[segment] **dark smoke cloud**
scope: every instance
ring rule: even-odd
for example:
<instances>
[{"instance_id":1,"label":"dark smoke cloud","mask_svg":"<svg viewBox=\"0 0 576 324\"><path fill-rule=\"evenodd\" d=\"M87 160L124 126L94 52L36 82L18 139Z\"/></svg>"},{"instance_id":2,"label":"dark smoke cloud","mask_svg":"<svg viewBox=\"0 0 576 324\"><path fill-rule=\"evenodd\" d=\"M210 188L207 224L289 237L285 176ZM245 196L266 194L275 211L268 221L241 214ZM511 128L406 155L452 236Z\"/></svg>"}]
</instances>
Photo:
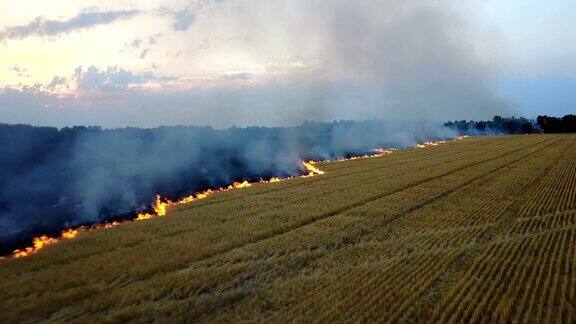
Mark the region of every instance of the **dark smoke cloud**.
<instances>
[{"instance_id":1,"label":"dark smoke cloud","mask_svg":"<svg viewBox=\"0 0 576 324\"><path fill-rule=\"evenodd\" d=\"M235 181L295 175L303 173L300 160L316 159L321 160L366 153L377 147L397 147L412 146L421 141L455 137L455 132L428 124L385 123L380 121L365 122L311 123L291 128L267 128L259 127L218 130L208 127L165 127L153 129L120 129L103 131L99 129L73 128L63 129L0 125L0 154L3 158L0 163L0 252L6 253L19 244L29 242L33 235L57 232L71 226L96 223L108 218L146 208L157 193L172 199L185 196L203 189L225 186Z\"/></svg>"},{"instance_id":2,"label":"dark smoke cloud","mask_svg":"<svg viewBox=\"0 0 576 324\"><path fill-rule=\"evenodd\" d=\"M262 40L268 38L266 25L269 21L262 21L257 18L274 16L281 26L276 29L290 31L282 38L294 52L308 55L302 48L313 46L319 63L312 71L295 77L295 81L309 85L310 95L316 100L309 107L311 114L323 116L328 119L336 115L352 117L363 116L391 119L411 119L440 120L452 118L488 118L496 114L509 114L512 110L492 91L496 64L483 57L479 48L492 40L475 38L476 34L451 8L449 1L422 0L406 1L378 0L350 1L342 0L318 1L294 1L288 10L281 10L282 5L258 6L263 11L256 11L242 22L249 30L251 37ZM335 106L330 102L335 93L344 101L352 101L357 105ZM247 5L246 11L256 9Z\"/></svg>"},{"instance_id":3,"label":"dark smoke cloud","mask_svg":"<svg viewBox=\"0 0 576 324\"><path fill-rule=\"evenodd\" d=\"M346 75L368 82L380 88L385 102L382 107L388 116L407 119L422 118L427 119L448 118L452 116L464 116L470 118L490 117L498 113L509 112L506 103L496 97L490 87L490 70L475 53L474 43L465 32L466 26L448 10L445 1L371 1L358 2L342 1L331 1L329 7L324 7L325 11L333 10L326 23L329 29L326 53L330 53L333 58L325 60L329 63L327 74L334 70Z\"/></svg>"},{"instance_id":4,"label":"dark smoke cloud","mask_svg":"<svg viewBox=\"0 0 576 324\"><path fill-rule=\"evenodd\" d=\"M290 128L259 128L216 130L212 128L180 127L102 131L44 130L46 134L10 129L2 134L2 148L10 159L2 160L0 202L0 241L11 242L34 233L92 222L145 207L157 193L172 198L202 189L225 185L236 180L299 174L299 159L325 159L367 152L374 148L412 146L421 141L455 136L451 131L435 126L434 121L468 118L490 118L495 114L508 114L508 107L491 90L493 66L484 60L474 45L478 41L444 1L423 0L403 1L379 0L352 1L338 0L311 0L275 1L221 1L222 10L236 13L218 22L244 34L239 37L256 62L275 61L274 52L290 56L293 61L303 62L300 69L268 69L272 76L240 71L212 80L212 86L194 85L176 91L161 88L148 92L146 83L179 83L179 78L164 79L148 73L137 73L116 67L106 69L78 68L72 79L78 87L78 96L57 98L39 87L4 88L0 96L0 112L5 121L65 125L96 124L112 127L132 126L149 127L184 124L220 127L258 125L297 125L306 120L368 119L377 118L395 121L304 125ZM52 87L63 87L63 79L57 78Z\"/></svg>"},{"instance_id":5,"label":"dark smoke cloud","mask_svg":"<svg viewBox=\"0 0 576 324\"><path fill-rule=\"evenodd\" d=\"M26 25L7 27L0 35L0 40L5 39L21 39L33 36L53 36L66 33L77 30L88 29L98 25L108 24L120 19L125 19L133 17L141 12L132 9L128 11L117 11L95 12L83 12L67 20L52 20L42 17L38 17Z\"/></svg>"}]
</instances>

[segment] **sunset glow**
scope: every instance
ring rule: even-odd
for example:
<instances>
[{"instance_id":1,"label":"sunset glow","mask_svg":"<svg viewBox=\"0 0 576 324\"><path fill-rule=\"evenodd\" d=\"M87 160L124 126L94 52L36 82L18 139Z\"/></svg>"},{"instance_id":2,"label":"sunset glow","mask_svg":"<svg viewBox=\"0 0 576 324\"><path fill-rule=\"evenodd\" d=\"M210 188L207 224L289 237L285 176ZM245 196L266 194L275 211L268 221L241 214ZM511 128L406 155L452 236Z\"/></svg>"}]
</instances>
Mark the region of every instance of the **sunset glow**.
<instances>
[{"instance_id":1,"label":"sunset glow","mask_svg":"<svg viewBox=\"0 0 576 324\"><path fill-rule=\"evenodd\" d=\"M545 83L559 103L550 109L565 110L563 103L570 101L570 87L576 68L570 59L576 52L569 38L575 25L560 12L549 9L562 7L566 13L576 8L566 3L539 10L537 3L483 1L455 2L440 0L422 0L394 4L381 0L370 0L354 5L346 1L203 0L138 1L89 0L80 2L29 0L9 0L0 2L0 108L4 122L27 122L57 126L72 124L101 125L106 127L208 124L218 127L259 124L288 125L302 122L306 111L322 104L324 115L312 117L324 120L369 118L408 119L418 116L442 120L456 111L464 118L488 118L495 113L514 114L530 113L532 104L523 99L532 92L526 87ZM430 89L434 94L414 102L409 94L429 85L412 68L417 70L436 69L448 72L446 83L481 88L462 91L471 95L461 101L478 105L460 112L461 103L443 99L442 89ZM357 28L351 36L337 32L339 24ZM62 107L57 113L29 119L50 107ZM395 43L394 38L413 31L419 36ZM437 57L413 49L436 46ZM468 77L471 81L451 80L449 74ZM213 114L243 116L235 119L215 118ZM410 107L408 115L396 113L398 107ZM547 21L554 21L554 38L547 37L551 31ZM532 42L528 35L542 34L538 42ZM451 38L459 40L458 49L453 43L443 42ZM470 67L483 73L467 76ZM423 82L400 90L395 88L415 82ZM354 58L344 50L355 46ZM518 27L527 25L533 26L533 32ZM359 44L359 35L370 36ZM365 25L353 22L359 16ZM464 55L449 59L448 55Z\"/></svg>"}]
</instances>

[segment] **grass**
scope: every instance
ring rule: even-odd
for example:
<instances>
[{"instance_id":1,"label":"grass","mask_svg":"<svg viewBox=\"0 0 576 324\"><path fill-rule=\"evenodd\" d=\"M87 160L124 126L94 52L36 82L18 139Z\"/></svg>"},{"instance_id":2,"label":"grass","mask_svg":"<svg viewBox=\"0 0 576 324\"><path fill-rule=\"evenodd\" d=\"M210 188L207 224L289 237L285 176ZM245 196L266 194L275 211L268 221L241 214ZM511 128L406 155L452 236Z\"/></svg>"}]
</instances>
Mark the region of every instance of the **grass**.
<instances>
[{"instance_id":1,"label":"grass","mask_svg":"<svg viewBox=\"0 0 576 324\"><path fill-rule=\"evenodd\" d=\"M276 322L385 321L436 321L440 322L483 321L575 322L576 314L576 135L535 135L468 139L425 149L401 151L379 158L320 164L326 175L255 186L217 194L204 200L169 210L169 216L81 234L78 238L50 246L27 258L0 262L0 322L77 321L202 321L221 322L244 321Z\"/></svg>"}]
</instances>

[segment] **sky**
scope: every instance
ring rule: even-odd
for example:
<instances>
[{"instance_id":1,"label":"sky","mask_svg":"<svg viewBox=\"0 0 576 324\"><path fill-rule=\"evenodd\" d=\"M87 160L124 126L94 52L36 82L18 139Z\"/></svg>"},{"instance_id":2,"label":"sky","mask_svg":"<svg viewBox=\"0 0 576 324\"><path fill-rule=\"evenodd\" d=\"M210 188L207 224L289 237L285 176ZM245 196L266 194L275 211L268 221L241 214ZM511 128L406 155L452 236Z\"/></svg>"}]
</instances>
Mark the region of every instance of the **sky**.
<instances>
[{"instance_id":1,"label":"sky","mask_svg":"<svg viewBox=\"0 0 576 324\"><path fill-rule=\"evenodd\" d=\"M452 119L489 118L496 114L534 117L539 114L559 115L576 112L576 1L567 0L453 0L411 0L407 1L375 0L348 1L342 0L82 0L3 0L0 6L0 122L58 126L97 125L108 127L178 125L209 125L217 127L260 125L271 126L295 125L305 120L368 119L417 119L439 121Z\"/></svg>"}]
</instances>

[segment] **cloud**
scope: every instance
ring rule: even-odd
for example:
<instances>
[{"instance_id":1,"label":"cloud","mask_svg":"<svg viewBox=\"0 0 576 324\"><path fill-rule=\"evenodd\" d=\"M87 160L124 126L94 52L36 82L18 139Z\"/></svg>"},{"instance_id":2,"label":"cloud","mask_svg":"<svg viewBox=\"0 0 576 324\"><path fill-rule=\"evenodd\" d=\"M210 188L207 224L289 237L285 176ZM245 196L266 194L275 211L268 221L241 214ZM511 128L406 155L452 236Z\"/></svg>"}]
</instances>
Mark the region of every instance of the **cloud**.
<instances>
[{"instance_id":1,"label":"cloud","mask_svg":"<svg viewBox=\"0 0 576 324\"><path fill-rule=\"evenodd\" d=\"M85 30L100 25L108 24L121 19L127 19L138 15L140 12L136 10L130 10L126 11L87 12L83 12L78 15L67 20L50 20L43 17L38 17L26 25L7 27L0 35L0 39L21 39L33 36L54 36L78 30Z\"/></svg>"},{"instance_id":2,"label":"cloud","mask_svg":"<svg viewBox=\"0 0 576 324\"><path fill-rule=\"evenodd\" d=\"M195 14L188 9L183 10L176 13L174 18L175 20L173 24L173 29L176 31L185 31L187 30L196 22L196 18Z\"/></svg>"},{"instance_id":3,"label":"cloud","mask_svg":"<svg viewBox=\"0 0 576 324\"><path fill-rule=\"evenodd\" d=\"M160 33L149 37L148 40L148 44L151 45L156 45L158 41L158 38L162 36L162 34Z\"/></svg>"},{"instance_id":4,"label":"cloud","mask_svg":"<svg viewBox=\"0 0 576 324\"><path fill-rule=\"evenodd\" d=\"M251 73L243 72L241 73L237 73L226 75L222 78L225 80L236 80L245 81L249 80L253 78L253 76Z\"/></svg>"},{"instance_id":5,"label":"cloud","mask_svg":"<svg viewBox=\"0 0 576 324\"><path fill-rule=\"evenodd\" d=\"M296 0L285 2L253 0L241 7L232 6L214 10L215 19L198 21L198 32L205 31L197 41L208 40L213 48L206 58L221 61L238 57L254 63L200 74L173 73L174 78L159 77L152 72L136 72L117 67L101 68L81 66L67 82L77 91L67 99L11 92L9 96L0 97L0 110L13 121L24 122L32 115L30 122L55 125L80 124L96 124L108 127L123 126L150 126L184 124L207 124L219 127L238 125L294 125L306 120L368 119L445 121L450 119L491 118L494 114L509 115L513 112L495 91L493 83L495 66L478 55L477 47L490 43L490 38L474 37L460 17L451 11L446 0L417 0L406 2L391 0L366 0L356 4L345 0ZM39 101L64 109L42 115L32 113ZM147 37L143 37L136 55L145 55ZM242 42L227 42L231 36L239 36ZM166 52L177 53L179 49L167 48ZM159 46L154 48L155 54L161 51ZM164 13L173 18L174 12ZM196 8L189 9L198 14Z\"/></svg>"},{"instance_id":6,"label":"cloud","mask_svg":"<svg viewBox=\"0 0 576 324\"><path fill-rule=\"evenodd\" d=\"M64 77L59 76L55 76L52 80L46 87L47 90L52 91L56 91L62 87L65 87L66 85L66 78Z\"/></svg>"},{"instance_id":7,"label":"cloud","mask_svg":"<svg viewBox=\"0 0 576 324\"><path fill-rule=\"evenodd\" d=\"M321 116L306 115L306 110L315 100L309 96L309 87L287 84L267 84L254 86L232 87L206 87L201 85L178 89L163 87L151 91L144 86L149 82L155 82L163 78L150 75L143 75L118 69L100 71L88 68L81 71L74 78L79 80L80 90L69 96L60 96L35 87L27 87L20 89L10 88L0 89L0 114L3 122L62 126L73 125L100 125L106 127L124 127L128 126L151 127L166 125L210 125L214 127L228 127L234 124L239 126L260 125L271 125L275 126L299 124L305 120L320 120ZM343 109L348 102L340 100L342 96L335 96L330 100L326 100L326 104L332 105L337 109ZM315 91L326 92L324 88L316 88Z\"/></svg>"},{"instance_id":8,"label":"cloud","mask_svg":"<svg viewBox=\"0 0 576 324\"><path fill-rule=\"evenodd\" d=\"M96 91L109 92L128 89L131 86L144 84L155 81L161 82L170 80L172 78L164 77L156 77L152 72L137 73L115 66L109 67L106 69L100 69L94 66L92 66L85 68L81 66L76 68L74 74L71 79L72 83L76 84L76 90L81 91Z\"/></svg>"},{"instance_id":9,"label":"cloud","mask_svg":"<svg viewBox=\"0 0 576 324\"><path fill-rule=\"evenodd\" d=\"M145 59L147 55L148 54L150 49L146 48L148 49L145 49L141 52L140 57L140 59Z\"/></svg>"},{"instance_id":10,"label":"cloud","mask_svg":"<svg viewBox=\"0 0 576 324\"><path fill-rule=\"evenodd\" d=\"M138 49L140 46L143 40L141 38L138 38L134 39L130 45L132 47Z\"/></svg>"},{"instance_id":11,"label":"cloud","mask_svg":"<svg viewBox=\"0 0 576 324\"><path fill-rule=\"evenodd\" d=\"M7 69L11 72L20 77L28 78L32 76L32 75L28 69L24 67L22 67L17 64Z\"/></svg>"},{"instance_id":12,"label":"cloud","mask_svg":"<svg viewBox=\"0 0 576 324\"><path fill-rule=\"evenodd\" d=\"M198 0L195 5L193 9L189 7L175 13L174 16L173 31L187 31L190 27L196 23L197 19L197 13L202 10L214 5L218 6L223 4L225 0Z\"/></svg>"}]
</instances>

